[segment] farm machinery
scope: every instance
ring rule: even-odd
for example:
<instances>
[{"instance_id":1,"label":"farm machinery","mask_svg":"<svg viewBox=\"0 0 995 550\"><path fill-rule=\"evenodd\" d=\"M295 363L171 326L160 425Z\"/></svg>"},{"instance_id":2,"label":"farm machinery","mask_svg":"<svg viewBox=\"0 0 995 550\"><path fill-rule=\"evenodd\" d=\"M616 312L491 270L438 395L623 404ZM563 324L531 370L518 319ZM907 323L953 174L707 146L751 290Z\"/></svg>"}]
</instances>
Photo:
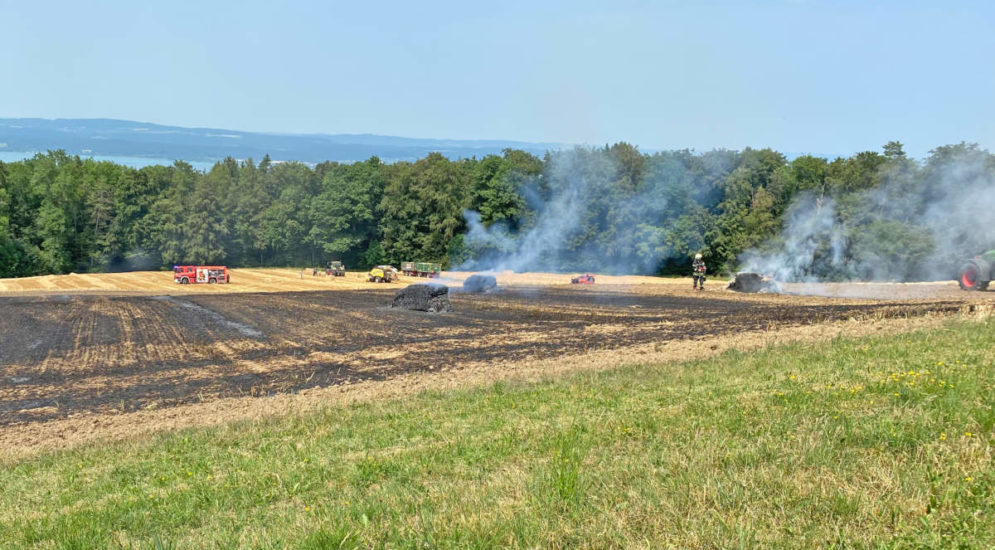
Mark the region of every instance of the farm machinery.
<instances>
[{"instance_id":1,"label":"farm machinery","mask_svg":"<svg viewBox=\"0 0 995 550\"><path fill-rule=\"evenodd\" d=\"M403 275L410 276L436 278L440 276L441 272L441 265L437 263L423 262L403 262L401 268Z\"/></svg>"},{"instance_id":2,"label":"farm machinery","mask_svg":"<svg viewBox=\"0 0 995 550\"><path fill-rule=\"evenodd\" d=\"M571 280L571 284L595 284L595 279L594 275L590 274L585 274L577 277L573 277Z\"/></svg>"},{"instance_id":3,"label":"farm machinery","mask_svg":"<svg viewBox=\"0 0 995 550\"><path fill-rule=\"evenodd\" d=\"M398 281L398 271L394 267L387 265L380 265L371 269L368 275L369 282L375 282L379 283L383 282L388 283Z\"/></svg>"},{"instance_id":4,"label":"farm machinery","mask_svg":"<svg viewBox=\"0 0 995 550\"><path fill-rule=\"evenodd\" d=\"M331 261L329 265L329 274L336 277L345 276L345 267L342 261Z\"/></svg>"},{"instance_id":5,"label":"farm machinery","mask_svg":"<svg viewBox=\"0 0 995 550\"><path fill-rule=\"evenodd\" d=\"M991 282L995 265L995 250L991 250L966 261L958 272L958 283L961 289L970 291L979 290L986 290Z\"/></svg>"}]
</instances>

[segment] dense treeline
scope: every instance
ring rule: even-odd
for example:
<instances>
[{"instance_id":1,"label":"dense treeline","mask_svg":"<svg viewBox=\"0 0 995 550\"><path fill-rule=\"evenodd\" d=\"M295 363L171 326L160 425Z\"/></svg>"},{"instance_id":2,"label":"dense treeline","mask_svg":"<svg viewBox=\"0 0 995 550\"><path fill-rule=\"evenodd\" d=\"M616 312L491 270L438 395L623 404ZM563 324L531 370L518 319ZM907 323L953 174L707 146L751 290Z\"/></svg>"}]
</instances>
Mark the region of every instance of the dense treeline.
<instances>
[{"instance_id":1,"label":"dense treeline","mask_svg":"<svg viewBox=\"0 0 995 550\"><path fill-rule=\"evenodd\" d=\"M436 153L415 162L383 163L376 157L350 164L327 162L311 167L304 164L223 160L204 173L183 162L138 169L51 152L21 162L0 163L0 277L79 271L158 268L178 263L222 263L235 266L310 266L341 258L350 267L415 260L483 265L484 260L506 254L528 236L543 232L536 268L664 272L683 269L694 252L702 251L713 266L733 267L747 249L772 249L784 245L782 232L794 201L802 195L834 200L833 216L849 231L845 249L831 253L907 264L909 255L926 259L939 244L918 218L945 187L949 166L967 161L989 179L995 172L995 157L971 144L938 147L922 162L907 158L899 143L891 142L883 150L831 160L804 155L791 161L772 149L697 153L688 150L643 154L629 144L548 153L543 159L516 149L478 159L450 160ZM883 218L878 203L866 199L869 190L879 190L901 208ZM471 238L478 231L488 238Z\"/></svg>"}]
</instances>

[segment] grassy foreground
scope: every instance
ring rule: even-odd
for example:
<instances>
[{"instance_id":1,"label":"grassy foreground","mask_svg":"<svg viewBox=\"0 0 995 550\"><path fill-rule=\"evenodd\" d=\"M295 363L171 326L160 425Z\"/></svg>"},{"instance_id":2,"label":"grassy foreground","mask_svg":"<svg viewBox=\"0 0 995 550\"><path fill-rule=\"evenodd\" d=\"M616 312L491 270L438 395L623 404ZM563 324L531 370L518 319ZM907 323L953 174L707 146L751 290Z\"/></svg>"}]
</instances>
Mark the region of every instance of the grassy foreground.
<instances>
[{"instance_id":1,"label":"grassy foreground","mask_svg":"<svg viewBox=\"0 0 995 550\"><path fill-rule=\"evenodd\" d=\"M0 473L0 548L228 548L759 547L990 547L995 544L995 344L995 321L950 324L945 329L893 337L784 346L747 354L730 352L709 360L682 364L641 366L532 384L501 384L481 390L427 394L396 401L329 409L321 414L174 433L144 441L98 445L5 464Z\"/></svg>"}]
</instances>

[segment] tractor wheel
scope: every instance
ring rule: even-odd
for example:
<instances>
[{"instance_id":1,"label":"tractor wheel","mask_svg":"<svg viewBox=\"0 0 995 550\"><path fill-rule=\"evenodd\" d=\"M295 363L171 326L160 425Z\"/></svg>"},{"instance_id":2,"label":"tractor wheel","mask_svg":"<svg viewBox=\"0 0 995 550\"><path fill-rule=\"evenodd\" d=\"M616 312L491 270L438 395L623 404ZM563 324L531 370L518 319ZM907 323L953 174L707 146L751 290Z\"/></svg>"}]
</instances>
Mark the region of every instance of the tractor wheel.
<instances>
[{"instance_id":1,"label":"tractor wheel","mask_svg":"<svg viewBox=\"0 0 995 550\"><path fill-rule=\"evenodd\" d=\"M184 278L181 278L180 284L189 284L189 279L186 277L182 277Z\"/></svg>"},{"instance_id":2,"label":"tractor wheel","mask_svg":"<svg viewBox=\"0 0 995 550\"><path fill-rule=\"evenodd\" d=\"M968 262L962 266L959 272L958 283L961 289L967 291L984 290L988 285L988 281L982 281L980 268L975 262Z\"/></svg>"},{"instance_id":3,"label":"tractor wheel","mask_svg":"<svg viewBox=\"0 0 995 550\"><path fill-rule=\"evenodd\" d=\"M210 283L208 284L217 284L217 279L215 278L210 278L208 282Z\"/></svg>"}]
</instances>

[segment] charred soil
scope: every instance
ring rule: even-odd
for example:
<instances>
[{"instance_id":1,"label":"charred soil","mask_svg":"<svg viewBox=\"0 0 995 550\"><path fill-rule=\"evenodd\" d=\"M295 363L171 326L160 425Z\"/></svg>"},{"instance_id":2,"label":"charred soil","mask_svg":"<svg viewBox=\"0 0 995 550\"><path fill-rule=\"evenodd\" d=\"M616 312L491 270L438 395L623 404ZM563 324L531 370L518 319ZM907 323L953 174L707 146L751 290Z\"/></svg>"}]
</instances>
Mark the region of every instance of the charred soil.
<instances>
[{"instance_id":1,"label":"charred soil","mask_svg":"<svg viewBox=\"0 0 995 550\"><path fill-rule=\"evenodd\" d=\"M958 311L965 307L964 300L932 300L889 302L780 296L737 296L724 292L661 292L543 287L515 287L493 294L452 296L452 312L433 315L389 308L395 289L346 290L315 292L165 296L119 296L85 295L0 298L0 427L49 421L88 413L119 413L241 396L260 396L296 392L309 388L383 380L411 372L452 370L462 364L504 363L679 340L697 339L845 319L905 317Z\"/></svg>"}]
</instances>

